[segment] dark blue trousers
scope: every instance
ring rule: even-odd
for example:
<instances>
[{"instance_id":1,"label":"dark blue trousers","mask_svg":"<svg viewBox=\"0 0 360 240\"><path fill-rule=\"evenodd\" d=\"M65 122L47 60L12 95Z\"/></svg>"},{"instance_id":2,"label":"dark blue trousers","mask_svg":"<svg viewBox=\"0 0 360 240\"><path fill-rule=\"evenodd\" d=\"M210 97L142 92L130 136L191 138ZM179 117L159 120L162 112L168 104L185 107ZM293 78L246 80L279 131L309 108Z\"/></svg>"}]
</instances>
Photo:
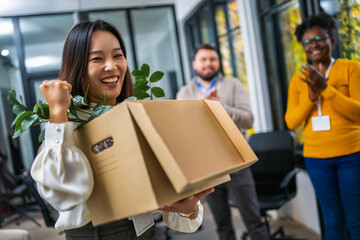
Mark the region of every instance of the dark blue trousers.
<instances>
[{"instance_id":1,"label":"dark blue trousers","mask_svg":"<svg viewBox=\"0 0 360 240\"><path fill-rule=\"evenodd\" d=\"M354 240L360 240L360 152L352 154L333 158L324 159L312 158L305 158L306 167L316 192L323 215L325 228L325 240L345 240L349 239ZM351 235L347 237L347 232L346 227Z\"/></svg>"}]
</instances>

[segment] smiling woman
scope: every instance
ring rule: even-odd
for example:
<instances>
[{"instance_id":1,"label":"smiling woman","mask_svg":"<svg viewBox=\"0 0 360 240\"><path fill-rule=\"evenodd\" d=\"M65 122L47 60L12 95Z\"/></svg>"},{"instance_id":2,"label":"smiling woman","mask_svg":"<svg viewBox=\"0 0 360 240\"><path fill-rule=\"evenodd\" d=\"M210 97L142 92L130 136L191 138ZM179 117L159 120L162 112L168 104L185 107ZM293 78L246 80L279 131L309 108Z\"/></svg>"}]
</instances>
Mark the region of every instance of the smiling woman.
<instances>
[{"instance_id":1,"label":"smiling woman","mask_svg":"<svg viewBox=\"0 0 360 240\"><path fill-rule=\"evenodd\" d=\"M85 22L74 27L68 35L67 39L64 46L62 64L60 71L59 78L68 81L72 86L71 94L74 96L79 95L84 96L88 84L95 87L89 87L89 93L90 101L98 102L102 102L106 93L104 91L101 97L96 91L102 89L109 90L108 97L109 101L112 101L113 105L122 101L126 98L134 95L132 82L130 72L127 65L126 56L126 49L122 37L115 27L103 21L96 21L94 22ZM112 88L107 87L101 81L110 78L117 77L119 83L114 93ZM110 97L110 90L112 95ZM114 96L116 100L114 103ZM99 86L103 85L100 89Z\"/></svg>"},{"instance_id":2,"label":"smiling woman","mask_svg":"<svg viewBox=\"0 0 360 240\"><path fill-rule=\"evenodd\" d=\"M301 72L295 74L291 80L288 93L287 111L285 115L285 120L289 129L295 129L304 123L304 150L305 164L313 184L322 210L325 226L325 239L348 239L347 228L350 233L351 239L360 239L360 134L360 64L355 61L343 59L332 59L331 54L335 42L334 33L336 25L331 16L321 13L310 17L297 27L295 34L298 41L302 43L308 60L310 64L303 66Z\"/></svg>"},{"instance_id":3,"label":"smiling woman","mask_svg":"<svg viewBox=\"0 0 360 240\"><path fill-rule=\"evenodd\" d=\"M89 85L88 99L92 102L99 102L103 101L103 97L107 94L107 105L115 105L117 102L116 98L119 96L122 88L124 78L127 68L127 62L119 42L112 33L105 31L95 31L91 39L90 46L90 50L87 71L85 76L86 82L84 83Z\"/></svg>"},{"instance_id":4,"label":"smiling woman","mask_svg":"<svg viewBox=\"0 0 360 240\"><path fill-rule=\"evenodd\" d=\"M115 27L104 21L98 20L93 22L89 21L80 23L74 26L67 36L64 46L62 64L60 71L60 80L46 81L40 86L40 90L48 104L50 115L50 123L45 124L45 139L41 150L34 161L31 171L31 175L36 182L41 196L47 200L53 207L59 211L59 218L54 226L60 230L65 230L66 239L103 239L105 235L107 239L155 239L155 235L151 213L146 213L113 222L96 227L92 225L90 214L86 203L92 192L94 184L92 169L87 158L74 144L74 123L68 121L67 111L71 103L69 94L84 96L88 85L88 98L91 103L101 103L106 99L108 105L114 105L121 102L126 98L133 95L133 87L126 59L126 49L120 34ZM210 189L177 202L162 207L164 223L176 230L184 232L194 232L201 225L203 209L199 200L214 190Z\"/></svg>"}]
</instances>

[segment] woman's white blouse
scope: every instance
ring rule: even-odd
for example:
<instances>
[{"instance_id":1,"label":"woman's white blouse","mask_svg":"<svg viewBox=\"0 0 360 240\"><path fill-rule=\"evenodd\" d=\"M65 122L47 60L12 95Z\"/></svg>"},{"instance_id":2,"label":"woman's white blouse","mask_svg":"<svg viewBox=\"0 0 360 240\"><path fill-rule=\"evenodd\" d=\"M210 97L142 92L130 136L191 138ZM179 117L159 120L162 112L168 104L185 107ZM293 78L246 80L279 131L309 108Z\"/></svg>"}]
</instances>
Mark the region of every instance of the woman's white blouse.
<instances>
[{"instance_id":1,"label":"woman's white blouse","mask_svg":"<svg viewBox=\"0 0 360 240\"><path fill-rule=\"evenodd\" d=\"M51 204L55 209L59 211L59 217L54 227L59 230L78 228L86 224L91 221L90 215L86 203L91 194L94 184L92 169L86 157L79 148L75 146L73 134L74 130L74 123L70 122L57 124L48 122L45 126L45 139L41 150L34 160L31 170L31 176L36 181L38 190L41 196ZM166 225L175 230L183 232L195 232L201 224L203 216L203 208L199 200L198 204L199 208L198 216L192 220L185 217L181 217L178 213L172 212L163 212L163 220Z\"/></svg>"}]
</instances>

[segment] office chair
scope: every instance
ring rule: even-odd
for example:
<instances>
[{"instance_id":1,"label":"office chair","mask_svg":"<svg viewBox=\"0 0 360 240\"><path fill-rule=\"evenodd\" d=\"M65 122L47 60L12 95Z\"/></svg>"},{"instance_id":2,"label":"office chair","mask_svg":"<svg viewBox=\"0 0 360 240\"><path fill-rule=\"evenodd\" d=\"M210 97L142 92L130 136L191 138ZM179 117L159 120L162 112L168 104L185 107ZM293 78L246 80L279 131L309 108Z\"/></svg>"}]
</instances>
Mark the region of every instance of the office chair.
<instances>
[{"instance_id":1,"label":"office chair","mask_svg":"<svg viewBox=\"0 0 360 240\"><path fill-rule=\"evenodd\" d=\"M297 189L296 188L296 175L297 171L294 164L295 148L294 134L290 131L274 131L272 132L260 133L249 136L249 145L260 160L251 167L256 187L261 213L264 218L267 227L272 239L276 239L276 236L284 237L284 231L282 226L271 234L267 213L268 210L276 210L280 208L285 204L295 197Z\"/></svg>"},{"instance_id":2,"label":"office chair","mask_svg":"<svg viewBox=\"0 0 360 240\"><path fill-rule=\"evenodd\" d=\"M39 222L38 222L27 213L30 211L38 211L40 210L43 216L45 224L49 227L53 227L55 223L55 217L50 214L51 207L50 209L48 205L47 206L40 196L35 187L34 182L27 171L25 171L20 175L16 175L11 172L8 166L6 156L0 153L0 203L4 204L10 207L11 211L8 215L16 213L20 215L16 220L17 222L20 217L26 217L33 222L38 226L41 226ZM0 220L0 224L5 222L4 220L4 216L1 216Z\"/></svg>"},{"instance_id":3,"label":"office chair","mask_svg":"<svg viewBox=\"0 0 360 240\"><path fill-rule=\"evenodd\" d=\"M10 214L17 213L19 214L19 218L16 219L17 222L20 217L25 217L32 221L37 225L40 226L40 225L35 219L28 215L26 209L31 198L30 194L27 190L26 185L21 182L9 169L7 163L5 155L0 155L0 183L1 187L0 196L0 202L10 207L11 211ZM2 216L2 220L4 223L4 219Z\"/></svg>"}]
</instances>

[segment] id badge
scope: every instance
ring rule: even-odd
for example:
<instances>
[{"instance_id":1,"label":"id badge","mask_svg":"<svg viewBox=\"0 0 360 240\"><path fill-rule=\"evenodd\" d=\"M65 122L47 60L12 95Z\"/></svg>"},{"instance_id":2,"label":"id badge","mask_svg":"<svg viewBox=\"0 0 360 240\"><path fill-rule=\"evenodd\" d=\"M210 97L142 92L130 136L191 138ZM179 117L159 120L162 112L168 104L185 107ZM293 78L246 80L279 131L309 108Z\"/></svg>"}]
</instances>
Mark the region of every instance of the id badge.
<instances>
[{"instance_id":1,"label":"id badge","mask_svg":"<svg viewBox=\"0 0 360 240\"><path fill-rule=\"evenodd\" d=\"M152 226L154 225L154 221L151 213L143 213L145 214L141 214L131 217L136 233L137 237L141 235L145 232Z\"/></svg>"},{"instance_id":2,"label":"id badge","mask_svg":"<svg viewBox=\"0 0 360 240\"><path fill-rule=\"evenodd\" d=\"M329 116L318 116L316 117L312 117L312 127L313 131L327 131L331 130L330 124L330 120Z\"/></svg>"}]
</instances>

